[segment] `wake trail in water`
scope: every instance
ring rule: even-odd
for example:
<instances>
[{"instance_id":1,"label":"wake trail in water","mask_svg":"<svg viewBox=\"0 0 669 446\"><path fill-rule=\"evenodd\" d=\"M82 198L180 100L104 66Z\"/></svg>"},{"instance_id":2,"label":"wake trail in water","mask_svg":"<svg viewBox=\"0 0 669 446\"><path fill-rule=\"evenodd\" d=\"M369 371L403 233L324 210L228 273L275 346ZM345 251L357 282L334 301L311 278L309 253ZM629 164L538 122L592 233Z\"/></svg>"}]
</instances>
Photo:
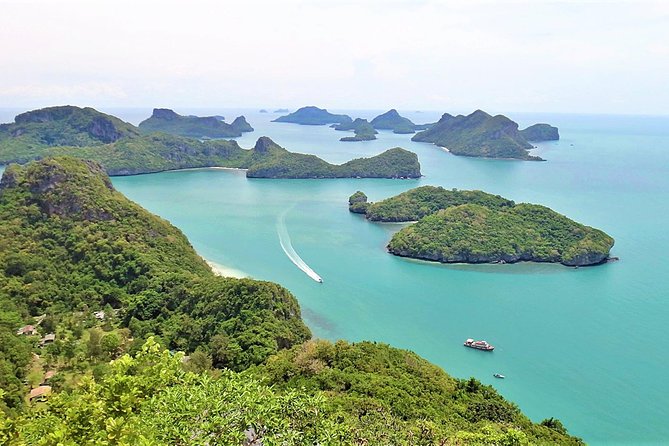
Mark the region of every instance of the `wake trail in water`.
<instances>
[{"instance_id":1,"label":"wake trail in water","mask_svg":"<svg viewBox=\"0 0 669 446\"><path fill-rule=\"evenodd\" d=\"M301 270L316 282L322 282L321 277L297 254L292 245L285 223L285 217L290 208L280 214L277 220L277 231L279 238L280 244L284 252L291 261Z\"/></svg>"}]
</instances>

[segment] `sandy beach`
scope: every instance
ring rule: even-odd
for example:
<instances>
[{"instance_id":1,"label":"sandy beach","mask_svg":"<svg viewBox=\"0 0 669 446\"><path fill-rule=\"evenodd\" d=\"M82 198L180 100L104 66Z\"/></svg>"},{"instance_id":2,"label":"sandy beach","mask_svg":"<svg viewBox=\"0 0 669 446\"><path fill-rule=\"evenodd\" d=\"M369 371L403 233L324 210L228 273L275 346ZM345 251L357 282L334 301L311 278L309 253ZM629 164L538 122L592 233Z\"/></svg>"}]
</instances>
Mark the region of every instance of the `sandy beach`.
<instances>
[{"instance_id":1,"label":"sandy beach","mask_svg":"<svg viewBox=\"0 0 669 446\"><path fill-rule=\"evenodd\" d=\"M220 276L227 277L242 278L246 278L251 277L242 271L219 264L206 259L204 260L210 267L215 274Z\"/></svg>"}]
</instances>

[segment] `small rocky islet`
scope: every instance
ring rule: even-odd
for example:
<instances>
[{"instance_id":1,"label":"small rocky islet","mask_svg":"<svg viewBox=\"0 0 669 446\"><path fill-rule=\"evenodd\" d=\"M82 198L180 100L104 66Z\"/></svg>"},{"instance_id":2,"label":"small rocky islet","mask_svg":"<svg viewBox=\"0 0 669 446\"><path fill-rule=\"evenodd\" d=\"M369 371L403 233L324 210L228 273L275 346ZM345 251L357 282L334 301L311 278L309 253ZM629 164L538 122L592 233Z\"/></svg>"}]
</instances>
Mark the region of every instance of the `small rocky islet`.
<instances>
[{"instance_id":1,"label":"small rocky islet","mask_svg":"<svg viewBox=\"0 0 669 446\"><path fill-rule=\"evenodd\" d=\"M447 190L441 187L422 186L376 203L369 203L365 194L359 190L349 198L349 210L354 213L364 214L369 221L390 222L414 222L394 234L387 246L389 253L399 256L445 263L513 263L522 261L558 263L568 266L589 266L606 262L614 243L614 239L602 231L576 222L544 206L524 203L517 204L500 196L478 191Z\"/></svg>"}]
</instances>

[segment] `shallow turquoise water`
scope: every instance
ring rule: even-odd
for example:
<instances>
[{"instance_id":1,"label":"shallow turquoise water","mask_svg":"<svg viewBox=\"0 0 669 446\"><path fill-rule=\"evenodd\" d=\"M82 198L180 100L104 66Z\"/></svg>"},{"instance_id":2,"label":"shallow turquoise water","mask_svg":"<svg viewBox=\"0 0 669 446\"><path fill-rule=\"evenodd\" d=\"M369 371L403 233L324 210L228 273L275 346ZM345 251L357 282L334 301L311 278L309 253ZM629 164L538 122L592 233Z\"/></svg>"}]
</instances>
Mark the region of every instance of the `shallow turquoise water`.
<instances>
[{"instance_id":1,"label":"shallow turquoise water","mask_svg":"<svg viewBox=\"0 0 669 446\"><path fill-rule=\"evenodd\" d=\"M267 134L289 150L314 153L336 163L375 153L399 145L418 153L425 177L419 180L247 180L242 171L198 170L115 178L114 185L129 197L181 228L204 257L256 277L281 283L297 295L307 322L317 337L376 340L411 349L458 377L474 376L494 386L536 421L552 416L562 419L570 431L593 444L634 443L661 443L669 440L669 383L664 379L669 365L665 343L669 310L669 267L665 257L669 243L669 200L669 118L510 114L521 126L540 121L560 126L562 141L542 144L538 152L548 163L471 159L453 156L430 144L411 143L408 136L382 132L374 142L342 143L337 140L346 134L329 128L267 122L276 115L245 111L246 116L257 131L238 139L243 147L251 147L257 137ZM485 190L517 200L544 204L574 219L605 230L617 240L612 254L621 257L620 262L577 270L555 265L528 264L467 266L436 265L396 258L386 253L383 246L400 226L373 224L347 212L347 196L363 189L373 201L425 184ZM278 217L287 210L285 223L296 252L324 279L323 285L313 281L291 262L280 247L277 231ZM464 348L461 343L468 337L487 339L497 347L492 355ZM148 115L149 111L109 110L135 122ZM419 123L437 119L437 113L403 113ZM508 376L503 382L491 377L496 371ZM376 113L353 112L354 116L373 117ZM237 113L223 110L230 121Z\"/></svg>"}]
</instances>

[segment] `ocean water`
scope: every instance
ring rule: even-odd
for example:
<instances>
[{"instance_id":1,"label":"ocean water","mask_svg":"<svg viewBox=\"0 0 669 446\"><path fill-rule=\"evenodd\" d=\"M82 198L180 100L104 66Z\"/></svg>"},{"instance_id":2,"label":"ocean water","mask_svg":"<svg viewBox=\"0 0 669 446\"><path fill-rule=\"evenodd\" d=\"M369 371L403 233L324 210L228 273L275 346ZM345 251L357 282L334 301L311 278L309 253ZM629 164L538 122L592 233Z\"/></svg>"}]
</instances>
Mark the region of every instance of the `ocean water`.
<instances>
[{"instance_id":1,"label":"ocean water","mask_svg":"<svg viewBox=\"0 0 669 446\"><path fill-rule=\"evenodd\" d=\"M277 281L293 292L301 304L304 319L318 338L378 341L413 350L458 378L473 376L495 387L535 421L554 416L562 420L570 431L592 444L659 444L669 442L669 393L667 340L669 313L669 234L669 117L506 114L524 126L540 121L559 126L562 140L539 145L535 152L549 161L537 162L474 159L454 156L433 145L410 142L410 136L381 131L377 141L346 143L337 140L347 134L322 126L305 126L268 122L279 115L248 110L175 110L182 113L225 115L229 121L242 112L256 130L238 139L242 147L250 148L258 137L266 134L291 151L312 153L337 163L400 146L418 153L424 177L418 180L275 180L247 179L241 171L207 169L113 178L115 186L132 199L181 228L204 258L259 279ZM347 211L347 196L362 189L373 202L420 185L440 185L447 188L480 189L516 200L546 205L582 223L603 229L617 240L611 255L620 256L620 262L580 269L544 264L485 265L439 265L398 258L386 253L385 245L401 224L373 224ZM296 255L325 282L318 284L284 250L279 239L287 234ZM468 337L487 340L497 347L492 354L464 348L461 343ZM150 114L149 110L104 110L136 123ZM416 123L438 120L438 112L400 111ZM373 117L380 111L347 111L354 117ZM492 378L496 372L507 375L505 381Z\"/></svg>"}]
</instances>

